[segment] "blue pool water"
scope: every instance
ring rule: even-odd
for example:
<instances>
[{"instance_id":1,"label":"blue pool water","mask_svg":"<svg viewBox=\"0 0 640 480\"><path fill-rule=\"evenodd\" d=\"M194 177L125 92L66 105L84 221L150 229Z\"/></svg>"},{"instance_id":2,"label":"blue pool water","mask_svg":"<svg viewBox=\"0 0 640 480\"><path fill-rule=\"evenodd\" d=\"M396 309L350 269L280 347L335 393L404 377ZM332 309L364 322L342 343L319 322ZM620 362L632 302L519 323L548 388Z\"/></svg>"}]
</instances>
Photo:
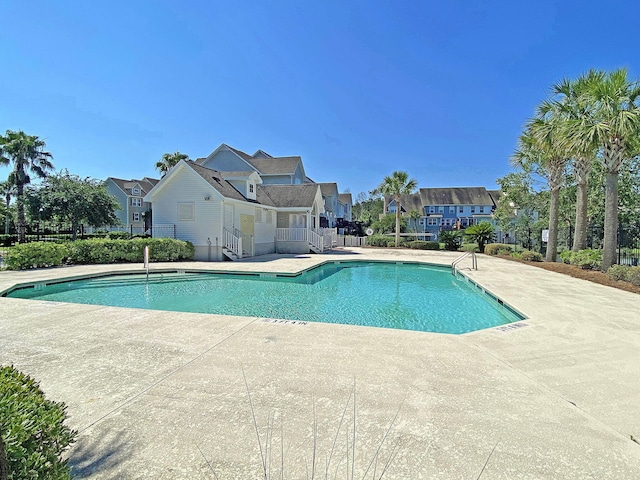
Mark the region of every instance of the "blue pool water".
<instances>
[{"instance_id":1,"label":"blue pool water","mask_svg":"<svg viewBox=\"0 0 640 480\"><path fill-rule=\"evenodd\" d=\"M448 268L417 264L358 262L336 262L321 266L294 277L269 274L185 274L171 273L146 275L125 275L66 282L44 286L17 289L9 293L8 297L160 310L207 313L370 326L458 334L513 322L524 318L467 281L453 276Z\"/></svg>"}]
</instances>

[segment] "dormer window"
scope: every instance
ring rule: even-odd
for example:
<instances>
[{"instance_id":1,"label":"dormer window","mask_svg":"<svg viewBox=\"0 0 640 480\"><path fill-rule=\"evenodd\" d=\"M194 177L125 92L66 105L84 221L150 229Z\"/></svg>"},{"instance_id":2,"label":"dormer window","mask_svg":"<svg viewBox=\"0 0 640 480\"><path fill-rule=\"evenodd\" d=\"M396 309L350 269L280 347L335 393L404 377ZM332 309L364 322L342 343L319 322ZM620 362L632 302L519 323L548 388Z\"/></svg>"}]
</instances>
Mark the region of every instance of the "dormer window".
<instances>
[{"instance_id":1,"label":"dormer window","mask_svg":"<svg viewBox=\"0 0 640 480\"><path fill-rule=\"evenodd\" d=\"M250 183L249 186L249 192L252 193L254 192L254 184Z\"/></svg>"},{"instance_id":2,"label":"dormer window","mask_svg":"<svg viewBox=\"0 0 640 480\"><path fill-rule=\"evenodd\" d=\"M140 188L136 187L135 186L132 190L132 194L135 195L140 195Z\"/></svg>"}]
</instances>

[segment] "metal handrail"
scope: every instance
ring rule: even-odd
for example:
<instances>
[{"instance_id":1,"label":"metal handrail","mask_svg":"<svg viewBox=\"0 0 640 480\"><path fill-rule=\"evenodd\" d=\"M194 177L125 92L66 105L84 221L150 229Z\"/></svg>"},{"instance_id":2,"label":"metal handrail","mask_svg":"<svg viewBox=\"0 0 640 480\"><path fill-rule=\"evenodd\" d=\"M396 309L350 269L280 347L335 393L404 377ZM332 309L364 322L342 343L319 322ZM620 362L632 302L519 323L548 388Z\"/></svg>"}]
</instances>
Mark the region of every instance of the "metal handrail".
<instances>
[{"instance_id":1,"label":"metal handrail","mask_svg":"<svg viewBox=\"0 0 640 480\"><path fill-rule=\"evenodd\" d=\"M474 251L468 251L453 261L451 265L451 272L455 277L456 269L456 265L462 261L464 259L469 256L471 256L472 260L472 269L477 270L477 257Z\"/></svg>"}]
</instances>

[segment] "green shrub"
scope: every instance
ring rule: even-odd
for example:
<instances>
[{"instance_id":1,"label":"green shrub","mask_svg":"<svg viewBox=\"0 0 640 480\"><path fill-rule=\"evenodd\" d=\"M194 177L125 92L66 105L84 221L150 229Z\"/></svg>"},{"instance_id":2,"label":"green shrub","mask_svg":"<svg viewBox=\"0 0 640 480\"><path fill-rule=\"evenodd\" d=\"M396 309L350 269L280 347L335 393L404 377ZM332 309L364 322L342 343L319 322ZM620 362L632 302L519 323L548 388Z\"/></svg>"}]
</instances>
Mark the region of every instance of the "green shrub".
<instances>
[{"instance_id":1,"label":"green shrub","mask_svg":"<svg viewBox=\"0 0 640 480\"><path fill-rule=\"evenodd\" d=\"M67 256L68 252L68 248L66 244L60 244L49 242L31 242L33 243L19 244L7 250L5 260L6 268L10 270L23 270L27 269L49 267L62 265L63 261Z\"/></svg>"},{"instance_id":2,"label":"green shrub","mask_svg":"<svg viewBox=\"0 0 640 480\"><path fill-rule=\"evenodd\" d=\"M367 237L367 245L373 246L384 247L391 247L395 246L395 239L392 237L380 234L375 234Z\"/></svg>"},{"instance_id":3,"label":"green shrub","mask_svg":"<svg viewBox=\"0 0 640 480\"><path fill-rule=\"evenodd\" d=\"M493 255L510 254L513 249L511 245L499 243L492 243L485 246L484 254Z\"/></svg>"},{"instance_id":4,"label":"green shrub","mask_svg":"<svg viewBox=\"0 0 640 480\"><path fill-rule=\"evenodd\" d=\"M628 273L631 267L622 265L613 265L607 270L607 274L609 278L615 281L626 281Z\"/></svg>"},{"instance_id":5,"label":"green shrub","mask_svg":"<svg viewBox=\"0 0 640 480\"><path fill-rule=\"evenodd\" d=\"M461 246L463 241L463 237L464 233L462 231L450 230L446 230L441 232L439 236L439 240L444 243L445 250L452 251L457 251Z\"/></svg>"},{"instance_id":6,"label":"green shrub","mask_svg":"<svg viewBox=\"0 0 640 480\"><path fill-rule=\"evenodd\" d=\"M627 281L633 284L633 285L640 286L640 266L632 266L634 267L630 267L627 273L626 277L626 281Z\"/></svg>"},{"instance_id":7,"label":"green shrub","mask_svg":"<svg viewBox=\"0 0 640 480\"><path fill-rule=\"evenodd\" d=\"M568 264L572 263L571 262L570 260L573 252L570 250L565 250L561 252L560 253L559 255L563 263Z\"/></svg>"},{"instance_id":8,"label":"green shrub","mask_svg":"<svg viewBox=\"0 0 640 480\"><path fill-rule=\"evenodd\" d=\"M26 479L71 479L70 470L66 460L62 460L62 455L74 441L77 433L63 424L67 417L65 405L46 399L37 382L10 366L0 366L0 430L5 449L9 480Z\"/></svg>"},{"instance_id":9,"label":"green shrub","mask_svg":"<svg viewBox=\"0 0 640 480\"><path fill-rule=\"evenodd\" d=\"M577 252L572 252L569 258L570 264L574 265L579 266L583 269L589 270L587 269L597 270L601 269L602 261L602 250L595 250L588 249L584 250L581 250Z\"/></svg>"},{"instance_id":10,"label":"green shrub","mask_svg":"<svg viewBox=\"0 0 640 480\"><path fill-rule=\"evenodd\" d=\"M72 242L69 246L69 263L78 264L101 264L119 262L142 262L144 258L144 247L148 245L150 253L150 261L172 261L192 259L194 254L193 243L167 238L140 238L128 240L92 239Z\"/></svg>"},{"instance_id":11,"label":"green shrub","mask_svg":"<svg viewBox=\"0 0 640 480\"><path fill-rule=\"evenodd\" d=\"M525 250L521 253L520 257L522 260L532 262L538 262L542 261L542 254L540 253L527 250Z\"/></svg>"},{"instance_id":12,"label":"green shrub","mask_svg":"<svg viewBox=\"0 0 640 480\"><path fill-rule=\"evenodd\" d=\"M479 252L479 249L477 244L473 243L464 243L460 248L460 250L465 252L468 251Z\"/></svg>"},{"instance_id":13,"label":"green shrub","mask_svg":"<svg viewBox=\"0 0 640 480\"><path fill-rule=\"evenodd\" d=\"M522 253L518 252L512 252L511 255L513 258L521 260L522 258Z\"/></svg>"},{"instance_id":14,"label":"green shrub","mask_svg":"<svg viewBox=\"0 0 640 480\"><path fill-rule=\"evenodd\" d=\"M126 240L130 238L130 233L125 231L113 231L107 233L107 238L110 239L115 240L117 239L122 240Z\"/></svg>"},{"instance_id":15,"label":"green shrub","mask_svg":"<svg viewBox=\"0 0 640 480\"><path fill-rule=\"evenodd\" d=\"M440 242L415 240L413 241L408 241L403 244L408 248L414 249L429 250L440 250Z\"/></svg>"}]
</instances>

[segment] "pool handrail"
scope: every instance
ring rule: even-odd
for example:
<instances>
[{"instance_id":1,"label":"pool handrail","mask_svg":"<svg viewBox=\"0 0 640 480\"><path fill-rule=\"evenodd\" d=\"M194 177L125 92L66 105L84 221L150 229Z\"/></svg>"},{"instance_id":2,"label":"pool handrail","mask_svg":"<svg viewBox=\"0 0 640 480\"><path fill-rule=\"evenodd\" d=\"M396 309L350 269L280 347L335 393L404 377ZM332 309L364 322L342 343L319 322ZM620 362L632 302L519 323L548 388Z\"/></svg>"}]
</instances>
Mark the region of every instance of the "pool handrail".
<instances>
[{"instance_id":1,"label":"pool handrail","mask_svg":"<svg viewBox=\"0 0 640 480\"><path fill-rule=\"evenodd\" d=\"M471 251L467 251L453 261L451 265L451 272L455 277L457 263L458 264L464 259L469 256L471 256L472 260L472 269L477 270L477 257L475 252Z\"/></svg>"}]
</instances>

